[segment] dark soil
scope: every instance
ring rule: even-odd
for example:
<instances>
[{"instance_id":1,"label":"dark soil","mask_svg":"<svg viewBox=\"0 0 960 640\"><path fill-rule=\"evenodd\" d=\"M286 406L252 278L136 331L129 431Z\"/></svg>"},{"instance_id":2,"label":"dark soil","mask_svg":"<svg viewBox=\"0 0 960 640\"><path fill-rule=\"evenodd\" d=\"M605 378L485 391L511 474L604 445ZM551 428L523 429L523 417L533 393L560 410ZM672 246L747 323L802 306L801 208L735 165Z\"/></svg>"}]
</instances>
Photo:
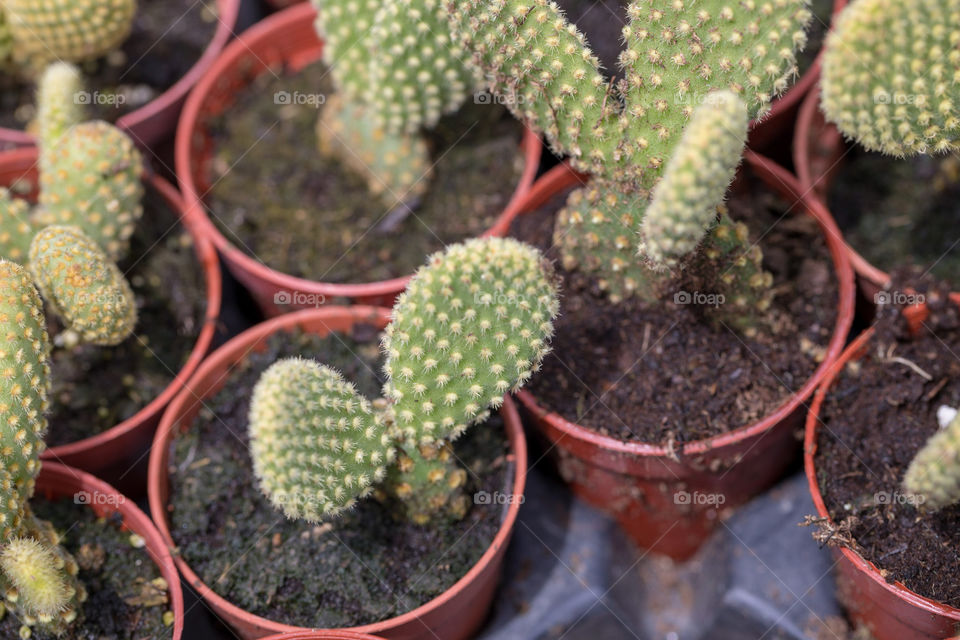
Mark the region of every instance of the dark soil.
<instances>
[{"instance_id":1,"label":"dark soil","mask_svg":"<svg viewBox=\"0 0 960 640\"><path fill-rule=\"evenodd\" d=\"M871 263L884 270L900 264L915 264L927 269L937 278L955 278L960 271L960 235L957 230L960 223L960 158L955 155L898 159L856 149L844 158L843 165L829 191L829 204L848 242Z\"/></svg>"},{"instance_id":2,"label":"dark soil","mask_svg":"<svg viewBox=\"0 0 960 640\"><path fill-rule=\"evenodd\" d=\"M216 147L210 179L213 188L206 198L214 221L233 243L269 266L284 273L324 282L372 282L411 274L432 253L450 243L483 233L502 210L519 182L524 160L518 146L523 129L501 106L477 104L470 98L458 113L443 119L427 136L435 166L431 186L414 212L394 227L383 221L388 212L368 191L365 180L335 159L323 157L317 149L316 125L323 104L275 104L276 92L328 96L333 92L328 69L318 62L297 73L263 73L238 98L235 104L210 124Z\"/></svg>"},{"instance_id":3,"label":"dark soil","mask_svg":"<svg viewBox=\"0 0 960 640\"><path fill-rule=\"evenodd\" d=\"M36 499L32 505L37 516L50 521L64 537L61 543L75 558L80 566L79 576L88 592L88 598L83 607L83 624L59 637L33 629L32 640L156 640L172 637L172 626L165 625L163 617L168 610L169 598L159 569L152 561L145 549L133 548L130 531L120 530L121 519L98 519L90 508L76 505L70 498L52 502ZM14 616L8 614L0 622L0 637L7 639L18 638L21 624Z\"/></svg>"},{"instance_id":4,"label":"dark soil","mask_svg":"<svg viewBox=\"0 0 960 640\"><path fill-rule=\"evenodd\" d=\"M720 434L758 421L781 405L806 382L823 357L835 324L838 287L827 248L814 220L795 212L785 215L786 205L756 179L748 179L750 190L734 192L728 204L732 218L748 223L753 238L760 236L765 268L773 274L776 295L769 313L769 326L750 339L705 318L703 308L664 301L654 305L635 300L613 305L584 274L563 271L562 302L551 354L544 362L543 370L527 385L540 402L569 420L606 435L626 441L679 444ZM513 234L546 250L550 258L559 258L551 240L555 213L566 201L563 193L539 210L518 219Z\"/></svg>"},{"instance_id":5,"label":"dark soil","mask_svg":"<svg viewBox=\"0 0 960 640\"><path fill-rule=\"evenodd\" d=\"M877 566L889 582L898 581L921 595L955 607L960 606L960 506L947 507L933 514L921 514L902 491L901 481L912 458L937 428L936 410L941 406L960 407L960 315L955 305L946 300L947 287L914 283L915 288L924 293L932 312L919 336L911 337L893 304L881 307L876 334L863 358L848 365L834 384L822 407L816 464L818 483L832 520L840 528L832 542L848 545ZM900 361L890 361L897 357L915 364L930 376L930 381Z\"/></svg>"},{"instance_id":6,"label":"dark soil","mask_svg":"<svg viewBox=\"0 0 960 640\"><path fill-rule=\"evenodd\" d=\"M211 399L188 433L177 438L171 465L171 530L182 555L204 582L232 603L255 614L288 624L311 627L347 627L380 621L414 609L448 589L474 565L492 541L502 521L502 505L474 505L463 521L440 528L426 528L395 520L383 506L371 498L338 519L320 525L288 520L273 508L257 487L248 449L247 416L251 390L263 370L279 358L294 355L314 357L341 370L369 398L378 398L380 362L375 329L361 326L354 336L328 339L299 335L274 336L265 353L255 354L232 372L227 386ZM499 417L473 428L455 444L456 455L470 470L467 491L510 492L504 481L512 471L504 456L507 446Z\"/></svg>"},{"instance_id":7,"label":"dark soil","mask_svg":"<svg viewBox=\"0 0 960 640\"><path fill-rule=\"evenodd\" d=\"M183 77L198 60L209 45L218 24L215 3L192 0L140 0L131 32L121 48L101 58L81 65L90 95L91 116L112 122L120 117L141 107L156 98ZM9 77L0 78L0 126L15 129L24 129L35 115L35 88L32 82L17 81Z\"/></svg>"},{"instance_id":8,"label":"dark soil","mask_svg":"<svg viewBox=\"0 0 960 640\"><path fill-rule=\"evenodd\" d=\"M84 345L72 350L54 348L52 360L52 402L47 443L52 446L70 443L103 432L135 414L164 390L186 362L202 327L206 306L204 273L195 255L191 237L179 223L160 195L148 188L144 203L144 213L136 228L129 255L119 264L134 290L138 311L138 322L133 335L116 347ZM51 336L60 332L49 313Z\"/></svg>"}]
</instances>

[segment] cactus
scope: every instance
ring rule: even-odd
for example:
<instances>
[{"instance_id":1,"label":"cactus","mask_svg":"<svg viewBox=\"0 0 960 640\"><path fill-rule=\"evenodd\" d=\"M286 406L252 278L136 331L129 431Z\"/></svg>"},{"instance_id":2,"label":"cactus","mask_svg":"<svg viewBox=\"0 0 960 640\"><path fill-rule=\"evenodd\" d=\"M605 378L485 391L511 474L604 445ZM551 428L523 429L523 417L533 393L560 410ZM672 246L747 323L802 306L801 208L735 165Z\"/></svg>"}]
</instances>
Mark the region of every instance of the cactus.
<instances>
[{"instance_id":1,"label":"cactus","mask_svg":"<svg viewBox=\"0 0 960 640\"><path fill-rule=\"evenodd\" d=\"M31 240L35 232L34 226L30 219L30 208L25 200L13 197L6 188L0 188L0 257L22 264L26 261Z\"/></svg>"},{"instance_id":2,"label":"cactus","mask_svg":"<svg viewBox=\"0 0 960 640\"><path fill-rule=\"evenodd\" d=\"M957 415L942 429L932 435L911 461L904 478L903 485L908 494L917 497L915 501L921 508L934 511L960 501L960 415Z\"/></svg>"},{"instance_id":3,"label":"cactus","mask_svg":"<svg viewBox=\"0 0 960 640\"><path fill-rule=\"evenodd\" d=\"M4 452L0 462L0 487L3 493L0 503L0 522L2 529L0 549L0 592L5 594L7 607L27 625L34 624L59 635L78 617L79 605L86 599L86 592L76 577L78 570L76 562L58 543L58 538L50 524L36 518L28 505L41 464L39 457L45 447L43 439L47 425L45 415L48 406L50 346L44 323L40 298L24 268L12 262L0 260L0 328L5 336L0 356L0 439Z\"/></svg>"},{"instance_id":4,"label":"cactus","mask_svg":"<svg viewBox=\"0 0 960 640\"><path fill-rule=\"evenodd\" d=\"M80 62L101 56L115 48L127 38L136 10L136 0L4 0L0 9L4 13L13 45L14 54L22 64L39 67L55 60L71 62Z\"/></svg>"},{"instance_id":5,"label":"cactus","mask_svg":"<svg viewBox=\"0 0 960 640\"><path fill-rule=\"evenodd\" d=\"M594 174L594 183L573 193L558 218L554 239L561 246L565 268L580 268L592 273L614 301L632 295L649 296L662 292L663 266L688 260L717 217L711 214L721 203L742 145L744 121L765 115L773 98L784 90L796 71L795 54L807 41L803 29L812 16L804 0L748 0L732 3L725 0L631 0L627 7L629 23L622 31L626 47L618 59L624 78L615 83L606 80L584 38L551 0L469 0L447 2L454 41L462 41L504 102L531 127L542 132L556 152L569 155L575 168ZM676 182L691 179L697 188L679 189ZM669 173L670 182L658 190L658 183ZM659 200L648 220L651 197ZM695 170L708 172L693 178L688 173ZM699 121L696 131L687 136L686 131Z\"/></svg>"},{"instance_id":6,"label":"cactus","mask_svg":"<svg viewBox=\"0 0 960 640\"><path fill-rule=\"evenodd\" d=\"M38 232L30 245L29 267L34 280L41 292L65 323L68 330L74 332L84 342L107 346L119 344L131 334L136 323L136 308L132 291L128 283L116 265L110 261L97 244L78 228L53 225Z\"/></svg>"},{"instance_id":7,"label":"cactus","mask_svg":"<svg viewBox=\"0 0 960 640\"><path fill-rule=\"evenodd\" d=\"M844 10L826 41L822 79L822 107L828 119L836 124L844 135L855 140L866 148L897 156L953 152L960 148L960 86L959 80L960 54L957 45L960 38L960 0L855 0Z\"/></svg>"},{"instance_id":8,"label":"cactus","mask_svg":"<svg viewBox=\"0 0 960 640\"><path fill-rule=\"evenodd\" d=\"M84 109L79 98L84 86L79 69L70 64L60 62L52 64L45 69L38 84L37 107L38 113L36 118L38 131L39 147L45 152L54 148L55 144L70 128L84 120ZM48 153L42 153L40 158L43 173L51 170L47 159Z\"/></svg>"},{"instance_id":9,"label":"cactus","mask_svg":"<svg viewBox=\"0 0 960 640\"><path fill-rule=\"evenodd\" d=\"M396 303L381 344L386 355L384 401L373 403L361 397L337 372L313 362L286 359L271 366L256 384L250 411L250 430L255 471L263 490L287 515L312 519L341 512L379 485L393 499L400 515L422 525L436 518L459 518L466 512L465 474L451 454L450 443L470 426L485 419L490 408L499 407L505 393L523 386L546 355L558 304L553 272L537 250L511 239L485 238L454 245L430 257L427 265L418 271Z\"/></svg>"}]
</instances>

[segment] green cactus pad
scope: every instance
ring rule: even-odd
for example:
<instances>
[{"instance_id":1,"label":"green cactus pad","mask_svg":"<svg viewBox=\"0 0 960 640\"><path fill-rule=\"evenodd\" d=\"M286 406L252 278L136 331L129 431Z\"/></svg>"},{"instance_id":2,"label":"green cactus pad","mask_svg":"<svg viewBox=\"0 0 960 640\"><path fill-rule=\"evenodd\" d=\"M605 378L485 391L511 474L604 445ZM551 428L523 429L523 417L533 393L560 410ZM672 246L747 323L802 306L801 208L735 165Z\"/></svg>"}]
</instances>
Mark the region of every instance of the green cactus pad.
<instances>
[{"instance_id":1,"label":"green cactus pad","mask_svg":"<svg viewBox=\"0 0 960 640\"><path fill-rule=\"evenodd\" d=\"M15 197L5 188L0 187L0 258L5 259L22 264L26 263L30 245L35 229L30 220L30 206L25 200Z\"/></svg>"},{"instance_id":2,"label":"green cactus pad","mask_svg":"<svg viewBox=\"0 0 960 640\"><path fill-rule=\"evenodd\" d=\"M937 510L960 501L960 414L944 428L932 435L911 461L903 480L903 486L908 493L917 498L916 502L922 509Z\"/></svg>"},{"instance_id":3,"label":"green cactus pad","mask_svg":"<svg viewBox=\"0 0 960 640\"><path fill-rule=\"evenodd\" d=\"M0 566L18 592L25 610L46 614L59 614L67 605L71 596L68 584L62 571L57 567L58 557L54 551L30 538L14 538L6 543L0 551Z\"/></svg>"},{"instance_id":4,"label":"green cactus pad","mask_svg":"<svg viewBox=\"0 0 960 640\"><path fill-rule=\"evenodd\" d=\"M12 36L16 43L16 55L33 64L42 64L55 60L75 62L96 58L112 50L124 41L129 33L136 10L136 0L4 0L3 6L6 11Z\"/></svg>"},{"instance_id":5,"label":"green cactus pad","mask_svg":"<svg viewBox=\"0 0 960 640\"><path fill-rule=\"evenodd\" d=\"M249 422L254 469L263 490L275 506L289 517L317 521L324 517L337 515L371 492L373 485L385 477L387 463L393 459L393 449L381 416L372 410L370 402L360 394L334 370L310 360L288 359L279 361L264 372L254 389Z\"/></svg>"},{"instance_id":6,"label":"green cactus pad","mask_svg":"<svg viewBox=\"0 0 960 640\"><path fill-rule=\"evenodd\" d=\"M957 151L960 140L960 48L960 0L855 0L844 10L827 39L823 61L822 105L828 119L836 124L843 133L868 149L896 156Z\"/></svg>"},{"instance_id":7,"label":"green cactus pad","mask_svg":"<svg viewBox=\"0 0 960 640\"><path fill-rule=\"evenodd\" d=\"M463 518L469 507L468 497L464 491L467 475L453 454L451 444L445 443L439 446L428 445L410 446L398 455L396 463L389 468L385 486L390 496L394 498L395 509L402 518L420 525L425 525L439 518L448 517L455 521Z\"/></svg>"},{"instance_id":8,"label":"green cactus pad","mask_svg":"<svg viewBox=\"0 0 960 640\"><path fill-rule=\"evenodd\" d=\"M136 323L136 303L130 286L116 265L110 261L97 244L77 227L50 226L37 233L30 246L29 265L34 280L46 299L62 319L67 329L75 333L81 341L101 345L117 345L131 334Z\"/></svg>"},{"instance_id":9,"label":"green cactus pad","mask_svg":"<svg viewBox=\"0 0 960 640\"><path fill-rule=\"evenodd\" d=\"M523 385L539 367L553 330L552 322L558 311L557 286L551 265L535 249L509 238L482 238L454 245L430 257L426 266L419 269L397 301L383 339L388 380L384 390L393 407L397 427L405 446L431 445L458 437L468 426L486 418L489 407L499 407L504 394Z\"/></svg>"},{"instance_id":10,"label":"green cactus pad","mask_svg":"<svg viewBox=\"0 0 960 640\"><path fill-rule=\"evenodd\" d=\"M119 260L127 254L135 223L142 215L143 187L141 181L143 167L141 155L128 136L114 126L104 122L95 121L75 125L42 153L46 159L40 178L40 196L36 221L38 225L75 225L96 240L112 260Z\"/></svg>"},{"instance_id":11,"label":"green cactus pad","mask_svg":"<svg viewBox=\"0 0 960 640\"><path fill-rule=\"evenodd\" d=\"M332 75L336 88L351 102L361 102L369 89L371 56L370 38L376 15L382 4L382 0L356 0L350 3L339 0L310 0L317 11L316 30L320 38L324 40L323 61L332 71Z\"/></svg>"},{"instance_id":12,"label":"green cactus pad","mask_svg":"<svg viewBox=\"0 0 960 640\"><path fill-rule=\"evenodd\" d=\"M748 126L748 116L746 106L736 95L728 91L721 91L709 95L706 101L696 109L679 145L655 191L643 221L643 246L640 253L655 263L674 268L680 259L694 251L716 220L718 203L722 201L739 164L745 144Z\"/></svg>"},{"instance_id":13,"label":"green cactus pad","mask_svg":"<svg viewBox=\"0 0 960 640\"><path fill-rule=\"evenodd\" d=\"M38 85L37 116L39 147L44 151L53 149L57 140L75 125L84 120L83 102L80 97L84 87L83 80L79 70L71 64L59 62L47 67L41 77ZM46 160L41 156L41 163ZM49 170L48 166L43 170Z\"/></svg>"}]
</instances>

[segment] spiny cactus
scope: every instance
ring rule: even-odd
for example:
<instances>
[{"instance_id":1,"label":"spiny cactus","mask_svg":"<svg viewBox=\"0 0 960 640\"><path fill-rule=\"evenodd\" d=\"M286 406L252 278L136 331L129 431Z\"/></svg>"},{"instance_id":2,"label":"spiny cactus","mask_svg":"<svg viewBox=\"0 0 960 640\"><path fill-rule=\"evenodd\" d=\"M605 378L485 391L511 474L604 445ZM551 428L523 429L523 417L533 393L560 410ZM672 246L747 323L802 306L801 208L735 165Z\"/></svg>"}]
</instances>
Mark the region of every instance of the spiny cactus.
<instances>
[{"instance_id":1,"label":"spiny cactus","mask_svg":"<svg viewBox=\"0 0 960 640\"><path fill-rule=\"evenodd\" d=\"M35 232L34 226L30 219L30 206L25 200L13 197L7 188L0 188L0 257L22 264L26 261L29 250L30 243Z\"/></svg>"},{"instance_id":2,"label":"spiny cactus","mask_svg":"<svg viewBox=\"0 0 960 640\"><path fill-rule=\"evenodd\" d=\"M39 147L45 151L52 149L57 141L72 127L84 120L84 109L78 97L85 86L79 69L71 64L58 62L52 64L45 69L38 82L37 105L38 113L36 119L38 131ZM46 172L50 171L49 163L45 161L50 154L42 153L39 160L44 164L42 171Z\"/></svg>"},{"instance_id":3,"label":"spiny cactus","mask_svg":"<svg viewBox=\"0 0 960 640\"><path fill-rule=\"evenodd\" d=\"M381 343L386 354L384 396L380 408L358 395L355 389L329 368L302 360L282 360L266 371L256 385L249 416L254 467L263 489L286 514L311 519L340 512L380 483L384 492L395 498L402 516L421 524L438 517L461 517L465 513L464 474L451 455L450 442L501 404L504 394L523 385L538 368L547 350L558 306L556 283L550 266L536 250L512 239L485 238L454 245L435 255L414 275L406 292L399 297Z\"/></svg>"},{"instance_id":4,"label":"spiny cactus","mask_svg":"<svg viewBox=\"0 0 960 640\"><path fill-rule=\"evenodd\" d=\"M804 28L812 16L804 0L631 0L627 7L629 23L623 30L625 49L618 58L624 79L615 83L606 80L584 38L551 0L470 0L447 2L454 40L463 42L490 81L492 90L502 95L515 114L544 135L556 152L569 155L575 167L594 174L594 184L572 195L567 208L558 217L555 238L561 245L565 266L589 270L615 301L629 295L645 295L659 291L657 272L647 267L684 258L683 249L694 249L712 224L711 211L723 201L721 182L729 182L734 147L742 143L742 122L763 115L796 72L795 53L806 43ZM698 152L688 147L696 143L712 159L702 167L713 175L697 177L700 188L690 190L686 203L678 199L688 194L668 185L655 193L662 202L654 208L655 219L646 223L648 204L668 166L674 166L672 180L682 180ZM694 217L676 221L680 229L666 228L672 219L666 211L696 210ZM705 122L695 136L684 137L693 120ZM710 126L721 148L711 151ZM638 247L654 252L637 259ZM721 91L726 98L709 97Z\"/></svg>"},{"instance_id":5,"label":"spiny cactus","mask_svg":"<svg viewBox=\"0 0 960 640\"><path fill-rule=\"evenodd\" d=\"M911 495L917 497L917 505L924 509L937 510L960 501L960 415L957 415L942 429L933 435L917 453L908 468L903 481L904 488Z\"/></svg>"},{"instance_id":6,"label":"spiny cactus","mask_svg":"<svg viewBox=\"0 0 960 640\"><path fill-rule=\"evenodd\" d=\"M24 64L40 67L55 60L78 62L98 57L114 49L127 38L136 10L136 0L5 0L0 7L5 16L13 43L14 55Z\"/></svg>"},{"instance_id":7,"label":"spiny cactus","mask_svg":"<svg viewBox=\"0 0 960 640\"><path fill-rule=\"evenodd\" d=\"M131 334L136 323L136 308L131 288L116 265L109 259L95 242L76 227L54 225L43 229L35 235L30 248L29 267L33 278L41 292L65 323L68 330L76 333L83 342L107 346L119 344Z\"/></svg>"},{"instance_id":8,"label":"spiny cactus","mask_svg":"<svg viewBox=\"0 0 960 640\"><path fill-rule=\"evenodd\" d=\"M39 456L45 447L43 439L47 425L45 415L48 406L50 345L45 329L40 298L24 268L12 262L0 260L0 330L5 336L0 350L0 444L4 452L0 459L0 583L0 592L5 593L6 605L27 625L36 624L56 634L63 632L78 616L79 606L86 598L86 592L76 579L78 565L58 543L58 538L51 525L34 517L28 502L33 495L35 480L41 465Z\"/></svg>"},{"instance_id":9,"label":"spiny cactus","mask_svg":"<svg viewBox=\"0 0 960 640\"><path fill-rule=\"evenodd\" d=\"M823 61L822 104L826 116L848 137L854 139L866 148L897 156L953 152L960 148L960 48L960 0L854 0L841 14L827 39Z\"/></svg>"}]
</instances>

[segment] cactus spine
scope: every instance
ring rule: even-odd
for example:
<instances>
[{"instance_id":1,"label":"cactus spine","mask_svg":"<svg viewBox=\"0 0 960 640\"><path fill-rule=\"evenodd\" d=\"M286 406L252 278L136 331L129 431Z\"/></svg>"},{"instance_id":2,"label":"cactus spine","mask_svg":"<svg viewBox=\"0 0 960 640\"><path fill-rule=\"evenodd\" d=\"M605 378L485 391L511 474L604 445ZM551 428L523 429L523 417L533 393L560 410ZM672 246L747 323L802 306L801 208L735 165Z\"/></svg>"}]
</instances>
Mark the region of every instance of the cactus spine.
<instances>
[{"instance_id":1,"label":"cactus spine","mask_svg":"<svg viewBox=\"0 0 960 640\"><path fill-rule=\"evenodd\" d=\"M960 501L960 415L954 417L948 425L930 437L911 462L904 477L903 486L909 494L918 498L917 504L924 509L937 510Z\"/></svg>"},{"instance_id":2,"label":"cactus spine","mask_svg":"<svg viewBox=\"0 0 960 640\"><path fill-rule=\"evenodd\" d=\"M329 368L302 360L286 360L273 364L257 382L249 415L254 467L263 489L286 514L311 519L340 512L379 484L396 502L402 516L421 524L440 517L462 517L466 510L465 474L451 455L450 443L472 425L485 419L490 408L500 407L504 394L523 385L538 368L547 350L558 306L556 284L550 267L536 250L512 239L485 238L454 245L435 255L414 276L406 292L399 297L381 343L386 356L384 395L387 401L377 408Z\"/></svg>"},{"instance_id":3,"label":"cactus spine","mask_svg":"<svg viewBox=\"0 0 960 640\"><path fill-rule=\"evenodd\" d=\"M47 426L45 414L48 405L50 344L45 329L40 298L22 266L0 259L0 328L5 336L0 352L0 445L4 449L0 461L0 484L3 494L0 504L0 521L3 535L0 541L0 589L5 594L6 606L17 614L27 627L37 625L58 634L64 631L77 617L86 594L76 577L78 569L75 561L58 543L58 537L49 524L34 517L28 503L33 494L35 479L40 470L39 456L45 447L43 439Z\"/></svg>"},{"instance_id":4,"label":"cactus spine","mask_svg":"<svg viewBox=\"0 0 960 640\"><path fill-rule=\"evenodd\" d=\"M953 152L960 148L960 81L960 49L960 0L855 0L844 10L827 39L823 61L822 106L827 118L836 124L843 133L868 149L896 156Z\"/></svg>"}]
</instances>

